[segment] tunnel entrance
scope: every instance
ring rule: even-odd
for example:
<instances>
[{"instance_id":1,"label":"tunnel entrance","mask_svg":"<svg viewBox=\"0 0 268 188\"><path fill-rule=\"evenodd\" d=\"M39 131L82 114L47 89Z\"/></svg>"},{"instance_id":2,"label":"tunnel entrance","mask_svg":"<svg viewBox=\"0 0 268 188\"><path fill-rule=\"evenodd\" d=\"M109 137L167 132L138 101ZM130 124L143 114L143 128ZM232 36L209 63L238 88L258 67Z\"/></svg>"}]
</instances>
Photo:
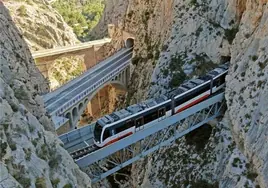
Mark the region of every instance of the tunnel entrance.
<instances>
[{"instance_id":1,"label":"tunnel entrance","mask_svg":"<svg viewBox=\"0 0 268 188\"><path fill-rule=\"evenodd\" d=\"M134 45L134 38L128 38L125 42L126 49L127 48L132 48Z\"/></svg>"}]
</instances>

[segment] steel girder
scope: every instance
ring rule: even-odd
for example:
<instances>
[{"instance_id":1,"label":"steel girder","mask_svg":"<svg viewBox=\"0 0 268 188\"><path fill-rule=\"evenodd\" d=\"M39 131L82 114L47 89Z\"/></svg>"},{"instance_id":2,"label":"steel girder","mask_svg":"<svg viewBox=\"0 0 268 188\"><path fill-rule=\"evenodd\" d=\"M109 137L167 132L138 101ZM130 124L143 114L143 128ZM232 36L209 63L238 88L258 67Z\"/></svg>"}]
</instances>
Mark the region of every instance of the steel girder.
<instances>
[{"instance_id":1,"label":"steel girder","mask_svg":"<svg viewBox=\"0 0 268 188\"><path fill-rule=\"evenodd\" d=\"M92 182L94 183L110 175L127 166L162 147L170 145L177 139L196 129L220 115L221 115L221 110L224 104L223 102L224 98L224 93L220 93L180 113L160 121L140 131L113 144L93 152L77 160L76 163L92 178Z\"/></svg>"}]
</instances>

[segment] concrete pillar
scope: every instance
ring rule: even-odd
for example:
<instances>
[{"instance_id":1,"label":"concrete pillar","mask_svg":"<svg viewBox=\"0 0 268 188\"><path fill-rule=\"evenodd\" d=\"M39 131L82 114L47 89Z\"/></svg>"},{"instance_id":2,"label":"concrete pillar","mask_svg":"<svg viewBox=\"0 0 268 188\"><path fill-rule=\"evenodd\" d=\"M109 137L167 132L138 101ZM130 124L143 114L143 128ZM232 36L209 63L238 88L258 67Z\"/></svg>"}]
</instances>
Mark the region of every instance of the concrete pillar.
<instances>
[{"instance_id":1,"label":"concrete pillar","mask_svg":"<svg viewBox=\"0 0 268 188\"><path fill-rule=\"evenodd\" d=\"M102 107L101 109L101 103L100 94L101 90L100 90L97 95L98 95L98 103L100 111L101 111Z\"/></svg>"},{"instance_id":2,"label":"concrete pillar","mask_svg":"<svg viewBox=\"0 0 268 188\"><path fill-rule=\"evenodd\" d=\"M95 52L95 47L93 46L87 50L84 56L84 63L86 66L87 70L96 65L97 64Z\"/></svg>"},{"instance_id":3,"label":"concrete pillar","mask_svg":"<svg viewBox=\"0 0 268 188\"><path fill-rule=\"evenodd\" d=\"M108 34L109 38L113 38L113 36L115 32L115 25L113 24L108 24Z\"/></svg>"},{"instance_id":4,"label":"concrete pillar","mask_svg":"<svg viewBox=\"0 0 268 188\"><path fill-rule=\"evenodd\" d=\"M126 85L125 80L126 82L126 70L124 69L123 73L123 77L122 82L125 86Z\"/></svg>"},{"instance_id":5,"label":"concrete pillar","mask_svg":"<svg viewBox=\"0 0 268 188\"><path fill-rule=\"evenodd\" d=\"M92 116L93 115L92 108L92 104L90 100L87 105L87 113L88 113Z\"/></svg>"}]
</instances>

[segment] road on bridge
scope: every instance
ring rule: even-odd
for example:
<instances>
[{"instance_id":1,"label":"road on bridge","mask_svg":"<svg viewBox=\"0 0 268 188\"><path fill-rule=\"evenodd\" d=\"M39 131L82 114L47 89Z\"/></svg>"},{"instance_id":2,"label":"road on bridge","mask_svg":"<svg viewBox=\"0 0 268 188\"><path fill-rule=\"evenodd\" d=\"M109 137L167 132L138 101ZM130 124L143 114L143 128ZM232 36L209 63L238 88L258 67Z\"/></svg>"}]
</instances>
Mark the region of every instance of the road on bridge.
<instances>
[{"instance_id":1,"label":"road on bridge","mask_svg":"<svg viewBox=\"0 0 268 188\"><path fill-rule=\"evenodd\" d=\"M70 85L68 87L61 91L57 93L47 100L45 100L45 104L47 111L51 114L56 110L62 106L67 102L71 100L79 94L83 92L88 88L96 83L100 80L112 70L113 70L117 69L120 65L127 61L131 61L133 51L131 47L131 49L125 49L120 51L118 56L118 53L113 56L116 57L110 60L111 61L106 61L93 72L87 72L80 77L82 77L81 79L77 79L77 81Z\"/></svg>"}]
</instances>

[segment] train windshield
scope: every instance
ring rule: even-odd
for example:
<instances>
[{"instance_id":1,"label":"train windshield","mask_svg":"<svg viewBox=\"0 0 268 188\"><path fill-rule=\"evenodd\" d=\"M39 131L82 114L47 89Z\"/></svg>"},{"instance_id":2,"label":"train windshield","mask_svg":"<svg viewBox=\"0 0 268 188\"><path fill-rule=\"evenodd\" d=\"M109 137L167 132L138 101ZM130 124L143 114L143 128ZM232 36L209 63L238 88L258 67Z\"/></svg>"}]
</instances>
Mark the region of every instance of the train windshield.
<instances>
[{"instance_id":1,"label":"train windshield","mask_svg":"<svg viewBox=\"0 0 268 188\"><path fill-rule=\"evenodd\" d=\"M100 142L102 130L102 126L97 123L96 123L94 131L94 135L95 141L96 141Z\"/></svg>"}]
</instances>

